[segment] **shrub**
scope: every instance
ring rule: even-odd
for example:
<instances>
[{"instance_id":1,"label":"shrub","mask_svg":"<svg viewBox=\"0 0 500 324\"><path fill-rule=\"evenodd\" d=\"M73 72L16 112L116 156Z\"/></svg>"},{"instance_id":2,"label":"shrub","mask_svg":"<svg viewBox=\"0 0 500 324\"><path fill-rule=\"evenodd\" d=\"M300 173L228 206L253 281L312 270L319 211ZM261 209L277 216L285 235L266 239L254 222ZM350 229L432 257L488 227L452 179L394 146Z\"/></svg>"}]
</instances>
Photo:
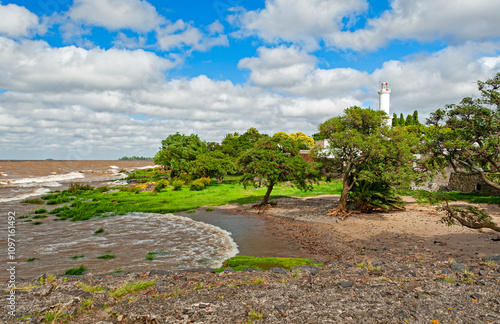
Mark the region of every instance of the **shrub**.
<instances>
[{"instance_id":1,"label":"shrub","mask_svg":"<svg viewBox=\"0 0 500 324\"><path fill-rule=\"evenodd\" d=\"M377 208L384 210L389 209L403 209L404 203L393 188L390 187L388 183L382 181L378 182L358 181L349 194L348 199L349 204L354 205L363 213L368 213Z\"/></svg>"},{"instance_id":2,"label":"shrub","mask_svg":"<svg viewBox=\"0 0 500 324\"><path fill-rule=\"evenodd\" d=\"M65 272L65 275L84 275L82 274L86 271L86 267L82 265L79 266L74 268L67 269Z\"/></svg>"},{"instance_id":3,"label":"shrub","mask_svg":"<svg viewBox=\"0 0 500 324\"><path fill-rule=\"evenodd\" d=\"M202 182L205 186L206 186L210 185L212 181L209 177L203 177L197 180L198 181Z\"/></svg>"},{"instance_id":4,"label":"shrub","mask_svg":"<svg viewBox=\"0 0 500 324\"><path fill-rule=\"evenodd\" d=\"M114 254L110 254L111 252L111 250L107 250L105 254L97 257L97 259L111 259L115 258L115 255Z\"/></svg>"},{"instance_id":5,"label":"shrub","mask_svg":"<svg viewBox=\"0 0 500 324\"><path fill-rule=\"evenodd\" d=\"M43 208L41 208L34 211L35 214L40 214L47 213L47 209Z\"/></svg>"},{"instance_id":6,"label":"shrub","mask_svg":"<svg viewBox=\"0 0 500 324\"><path fill-rule=\"evenodd\" d=\"M193 181L192 181L190 186L190 190L195 191L200 191L204 189L205 187L204 181L201 180L203 179L198 179Z\"/></svg>"},{"instance_id":7,"label":"shrub","mask_svg":"<svg viewBox=\"0 0 500 324\"><path fill-rule=\"evenodd\" d=\"M23 202L23 203L32 204L36 204L40 205L44 203L40 198L35 198L37 199L28 199L24 201Z\"/></svg>"},{"instance_id":8,"label":"shrub","mask_svg":"<svg viewBox=\"0 0 500 324\"><path fill-rule=\"evenodd\" d=\"M168 180L162 179L156 184L156 185L153 191L154 192L159 192L169 185L169 184Z\"/></svg>"},{"instance_id":9,"label":"shrub","mask_svg":"<svg viewBox=\"0 0 500 324\"><path fill-rule=\"evenodd\" d=\"M74 183L70 183L70 187L66 190L71 193L75 193L80 191L84 191L93 190L94 188L88 184Z\"/></svg>"},{"instance_id":10,"label":"shrub","mask_svg":"<svg viewBox=\"0 0 500 324\"><path fill-rule=\"evenodd\" d=\"M183 181L179 179L174 179L172 182L173 189L174 191L181 190L183 185L184 185L184 181Z\"/></svg>"}]
</instances>

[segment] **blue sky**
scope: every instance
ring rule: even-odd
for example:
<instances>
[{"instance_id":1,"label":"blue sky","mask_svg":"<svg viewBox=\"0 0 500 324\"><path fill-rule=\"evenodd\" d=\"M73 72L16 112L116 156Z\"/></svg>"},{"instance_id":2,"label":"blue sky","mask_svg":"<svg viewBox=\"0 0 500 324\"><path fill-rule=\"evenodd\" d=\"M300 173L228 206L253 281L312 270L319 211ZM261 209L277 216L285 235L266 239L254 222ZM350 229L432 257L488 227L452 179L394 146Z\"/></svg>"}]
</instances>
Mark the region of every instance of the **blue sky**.
<instances>
[{"instance_id":1,"label":"blue sky","mask_svg":"<svg viewBox=\"0 0 500 324\"><path fill-rule=\"evenodd\" d=\"M408 114L417 109L422 121L434 110L450 103L456 103L466 96L477 96L476 81L490 78L500 71L500 2L496 0L439 0L342 1L338 0L180 0L41 0L37 1L0 1L0 159L115 159L124 155L153 156L164 138L173 133L198 134L203 140L220 142L226 133L243 132L252 126L269 135L279 131L314 133L320 123L354 105L378 108L377 89L381 81L388 81L392 88L391 112Z\"/></svg>"}]
</instances>

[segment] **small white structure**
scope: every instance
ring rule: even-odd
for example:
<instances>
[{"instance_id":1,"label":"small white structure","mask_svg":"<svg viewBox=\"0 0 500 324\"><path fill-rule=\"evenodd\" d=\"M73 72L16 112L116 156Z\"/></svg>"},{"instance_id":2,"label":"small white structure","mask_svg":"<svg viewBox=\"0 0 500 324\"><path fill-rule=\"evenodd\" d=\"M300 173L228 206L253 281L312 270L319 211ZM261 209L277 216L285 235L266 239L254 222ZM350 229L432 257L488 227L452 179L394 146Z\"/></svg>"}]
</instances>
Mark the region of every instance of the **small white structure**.
<instances>
[{"instance_id":1,"label":"small white structure","mask_svg":"<svg viewBox=\"0 0 500 324\"><path fill-rule=\"evenodd\" d=\"M379 110L385 111L389 118L388 121L388 125L389 127L392 123L392 118L390 114L390 96L391 90L389 87L387 82L383 82L382 81L380 90L378 91L379 97Z\"/></svg>"}]
</instances>

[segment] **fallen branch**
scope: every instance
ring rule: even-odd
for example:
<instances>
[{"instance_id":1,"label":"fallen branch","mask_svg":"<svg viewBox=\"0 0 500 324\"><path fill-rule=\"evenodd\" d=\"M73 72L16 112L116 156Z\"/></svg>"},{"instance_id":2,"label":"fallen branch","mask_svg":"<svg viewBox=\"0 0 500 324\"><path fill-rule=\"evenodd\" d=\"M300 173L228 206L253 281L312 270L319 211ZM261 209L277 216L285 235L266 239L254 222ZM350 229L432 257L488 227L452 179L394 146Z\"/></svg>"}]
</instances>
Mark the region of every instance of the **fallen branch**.
<instances>
[{"instance_id":1,"label":"fallen branch","mask_svg":"<svg viewBox=\"0 0 500 324\"><path fill-rule=\"evenodd\" d=\"M457 221L463 226L470 228L475 229L489 228L495 231L500 232L500 228L497 224L493 222L491 216L487 215L484 210L482 210L474 206L469 206L465 209L453 208L449 205L448 200L445 200L446 204L447 205L437 208L446 212L447 216L442 218L442 222L448 225L455 225Z\"/></svg>"}]
</instances>

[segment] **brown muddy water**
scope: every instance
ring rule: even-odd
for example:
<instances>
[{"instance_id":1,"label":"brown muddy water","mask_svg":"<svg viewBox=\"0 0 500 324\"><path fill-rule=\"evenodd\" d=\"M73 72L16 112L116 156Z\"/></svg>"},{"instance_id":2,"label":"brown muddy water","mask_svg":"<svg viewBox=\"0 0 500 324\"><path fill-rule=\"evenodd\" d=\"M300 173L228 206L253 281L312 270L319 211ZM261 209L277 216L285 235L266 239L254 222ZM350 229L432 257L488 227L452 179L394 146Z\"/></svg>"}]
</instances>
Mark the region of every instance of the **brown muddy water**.
<instances>
[{"instance_id":1,"label":"brown muddy water","mask_svg":"<svg viewBox=\"0 0 500 324\"><path fill-rule=\"evenodd\" d=\"M257 256L286 256L288 251L295 248L294 243L271 228L265 219L252 214L216 209L210 212L200 209L194 214L165 215L140 213L87 220L78 222L64 221L55 221L52 215L40 220L41 224L36 226L17 218L42 206L22 203L25 199L32 199L52 190L65 190L71 182L90 183L97 186L108 184L112 180L119 181L124 175L118 171L150 167L154 164L149 161L0 161L0 211L2 222L0 226L0 245L5 247L0 262L4 265L15 261L17 278L35 278L42 274L64 274L65 270L83 264L93 274L110 272L121 269L125 271L145 271L153 269L168 270L219 266L222 261L237 254ZM15 236L15 260L9 260L7 252L8 242L8 213L16 213ZM144 259L149 252L156 252L154 261ZM97 259L106 253L114 255L113 259ZM0 279L6 279L10 274L6 271L0 271ZM102 227L104 231L94 236L95 231ZM28 257L36 260L28 262Z\"/></svg>"}]
</instances>

